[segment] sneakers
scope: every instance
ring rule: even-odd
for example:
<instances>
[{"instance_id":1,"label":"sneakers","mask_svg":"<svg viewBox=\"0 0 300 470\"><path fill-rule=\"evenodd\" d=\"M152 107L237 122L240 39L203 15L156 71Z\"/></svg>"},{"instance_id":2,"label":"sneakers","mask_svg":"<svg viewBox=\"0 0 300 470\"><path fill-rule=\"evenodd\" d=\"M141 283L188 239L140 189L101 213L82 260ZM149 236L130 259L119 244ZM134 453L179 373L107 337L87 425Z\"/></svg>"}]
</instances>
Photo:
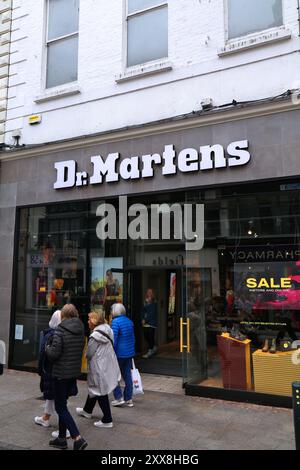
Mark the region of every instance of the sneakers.
<instances>
[{"instance_id":1,"label":"sneakers","mask_svg":"<svg viewBox=\"0 0 300 470\"><path fill-rule=\"evenodd\" d=\"M133 407L134 405L132 399L124 402L125 406L129 407Z\"/></svg>"},{"instance_id":2,"label":"sneakers","mask_svg":"<svg viewBox=\"0 0 300 470\"><path fill-rule=\"evenodd\" d=\"M149 349L147 353L142 356L142 358L147 359L151 357L155 354L156 351L153 349Z\"/></svg>"},{"instance_id":3,"label":"sneakers","mask_svg":"<svg viewBox=\"0 0 300 470\"><path fill-rule=\"evenodd\" d=\"M100 419L100 421L94 423L94 427L95 426L99 428L112 428L113 426L113 422L107 423L103 423Z\"/></svg>"},{"instance_id":4,"label":"sneakers","mask_svg":"<svg viewBox=\"0 0 300 470\"><path fill-rule=\"evenodd\" d=\"M59 449L64 450L68 449L68 447L66 439L58 438L51 440L49 443L50 446Z\"/></svg>"},{"instance_id":5,"label":"sneakers","mask_svg":"<svg viewBox=\"0 0 300 470\"><path fill-rule=\"evenodd\" d=\"M88 419L91 419L92 418L92 414L90 414L86 412L85 412L83 408L76 408L76 412L78 416L84 417Z\"/></svg>"},{"instance_id":6,"label":"sneakers","mask_svg":"<svg viewBox=\"0 0 300 470\"><path fill-rule=\"evenodd\" d=\"M73 450L84 450L88 445L89 444L85 441L86 440L82 438L78 439L80 440L74 441L73 448Z\"/></svg>"},{"instance_id":7,"label":"sneakers","mask_svg":"<svg viewBox=\"0 0 300 470\"><path fill-rule=\"evenodd\" d=\"M239 326L234 325L230 331L229 336L230 334L230 337L237 340L242 342L246 340L247 338L246 336L241 333L238 327Z\"/></svg>"},{"instance_id":8,"label":"sneakers","mask_svg":"<svg viewBox=\"0 0 300 470\"><path fill-rule=\"evenodd\" d=\"M57 430L58 431L53 431L52 433L52 437L54 438L58 438L59 436L59 431ZM71 436L70 437L70 433L67 429L66 434L66 439L69 439Z\"/></svg>"},{"instance_id":9,"label":"sneakers","mask_svg":"<svg viewBox=\"0 0 300 470\"><path fill-rule=\"evenodd\" d=\"M269 350L269 352L273 354L276 353L276 340L274 337L272 340L271 346Z\"/></svg>"},{"instance_id":10,"label":"sneakers","mask_svg":"<svg viewBox=\"0 0 300 470\"><path fill-rule=\"evenodd\" d=\"M125 404L125 402L123 398L119 398L121 399L113 400L111 403L111 405L115 407L119 406L123 406L121 405Z\"/></svg>"},{"instance_id":11,"label":"sneakers","mask_svg":"<svg viewBox=\"0 0 300 470\"><path fill-rule=\"evenodd\" d=\"M35 424L42 426L46 428L50 427L50 423L49 420L44 420L43 417L35 417L34 420Z\"/></svg>"},{"instance_id":12,"label":"sneakers","mask_svg":"<svg viewBox=\"0 0 300 470\"><path fill-rule=\"evenodd\" d=\"M126 401L122 398L121 398L117 400L113 400L111 403L111 405L115 407L124 405L128 407L133 407L134 405L132 399Z\"/></svg>"}]
</instances>

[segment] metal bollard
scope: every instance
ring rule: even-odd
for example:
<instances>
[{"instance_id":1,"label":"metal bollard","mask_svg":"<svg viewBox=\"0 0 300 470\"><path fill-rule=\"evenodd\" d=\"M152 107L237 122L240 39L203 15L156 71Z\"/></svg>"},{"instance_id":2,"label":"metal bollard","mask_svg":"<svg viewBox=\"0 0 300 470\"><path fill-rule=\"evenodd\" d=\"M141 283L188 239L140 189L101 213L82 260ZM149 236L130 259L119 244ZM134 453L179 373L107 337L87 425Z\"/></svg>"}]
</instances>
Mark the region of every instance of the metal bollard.
<instances>
[{"instance_id":1,"label":"metal bollard","mask_svg":"<svg viewBox=\"0 0 300 470\"><path fill-rule=\"evenodd\" d=\"M4 341L0 340L0 375L4 374L3 373L5 361L6 354L6 350Z\"/></svg>"},{"instance_id":2,"label":"metal bollard","mask_svg":"<svg viewBox=\"0 0 300 470\"><path fill-rule=\"evenodd\" d=\"M296 443L296 450L300 450L300 383L298 380L297 382L293 382L292 387L293 406L294 416L295 441Z\"/></svg>"}]
</instances>

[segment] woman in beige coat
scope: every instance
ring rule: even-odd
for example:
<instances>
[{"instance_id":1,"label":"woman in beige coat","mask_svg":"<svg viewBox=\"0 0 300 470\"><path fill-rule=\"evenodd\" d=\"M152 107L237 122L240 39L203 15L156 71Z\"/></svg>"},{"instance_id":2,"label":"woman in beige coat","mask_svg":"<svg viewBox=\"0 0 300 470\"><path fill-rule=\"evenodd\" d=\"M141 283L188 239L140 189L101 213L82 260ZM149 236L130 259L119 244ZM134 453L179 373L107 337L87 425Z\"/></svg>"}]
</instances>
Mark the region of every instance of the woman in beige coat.
<instances>
[{"instance_id":1,"label":"woman in beige coat","mask_svg":"<svg viewBox=\"0 0 300 470\"><path fill-rule=\"evenodd\" d=\"M113 342L113 332L109 325L105 321L105 311L90 312L88 322L91 333L89 340L88 347L86 355L88 364L88 374L87 378L88 386L88 397L84 408L76 408L77 414L86 418L91 418L93 410L97 401L103 413L103 418L99 422L95 422L94 425L101 428L109 428L113 427L113 423L108 395L115 389L121 379L121 375L117 359L114 351Z\"/></svg>"}]
</instances>

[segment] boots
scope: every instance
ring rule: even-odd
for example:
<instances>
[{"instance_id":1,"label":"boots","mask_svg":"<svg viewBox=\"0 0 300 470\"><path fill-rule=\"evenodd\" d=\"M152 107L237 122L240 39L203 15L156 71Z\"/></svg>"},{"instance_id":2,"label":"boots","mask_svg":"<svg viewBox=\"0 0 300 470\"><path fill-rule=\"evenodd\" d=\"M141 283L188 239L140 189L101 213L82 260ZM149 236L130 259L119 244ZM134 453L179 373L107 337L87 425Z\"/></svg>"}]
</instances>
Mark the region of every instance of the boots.
<instances>
[{"instance_id":1,"label":"boots","mask_svg":"<svg viewBox=\"0 0 300 470\"><path fill-rule=\"evenodd\" d=\"M276 354L276 340L274 337L272 340L271 346L269 350L269 352L274 354L275 352Z\"/></svg>"},{"instance_id":2,"label":"boots","mask_svg":"<svg viewBox=\"0 0 300 470\"><path fill-rule=\"evenodd\" d=\"M269 351L269 340L267 339L265 339L264 344L262 349L262 353L263 351L264 353Z\"/></svg>"}]
</instances>

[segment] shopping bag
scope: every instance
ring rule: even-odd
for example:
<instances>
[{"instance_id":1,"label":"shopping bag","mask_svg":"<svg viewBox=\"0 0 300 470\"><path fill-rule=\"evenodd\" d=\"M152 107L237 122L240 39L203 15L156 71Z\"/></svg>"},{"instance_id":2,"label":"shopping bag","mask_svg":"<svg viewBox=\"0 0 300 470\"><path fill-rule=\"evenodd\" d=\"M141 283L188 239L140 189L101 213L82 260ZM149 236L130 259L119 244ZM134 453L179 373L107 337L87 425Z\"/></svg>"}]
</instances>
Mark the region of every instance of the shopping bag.
<instances>
[{"instance_id":1,"label":"shopping bag","mask_svg":"<svg viewBox=\"0 0 300 470\"><path fill-rule=\"evenodd\" d=\"M140 374L138 370L135 366L135 363L133 359L132 361L132 370L131 370L133 386L133 395L135 395L144 394L143 389L142 382Z\"/></svg>"}]
</instances>

